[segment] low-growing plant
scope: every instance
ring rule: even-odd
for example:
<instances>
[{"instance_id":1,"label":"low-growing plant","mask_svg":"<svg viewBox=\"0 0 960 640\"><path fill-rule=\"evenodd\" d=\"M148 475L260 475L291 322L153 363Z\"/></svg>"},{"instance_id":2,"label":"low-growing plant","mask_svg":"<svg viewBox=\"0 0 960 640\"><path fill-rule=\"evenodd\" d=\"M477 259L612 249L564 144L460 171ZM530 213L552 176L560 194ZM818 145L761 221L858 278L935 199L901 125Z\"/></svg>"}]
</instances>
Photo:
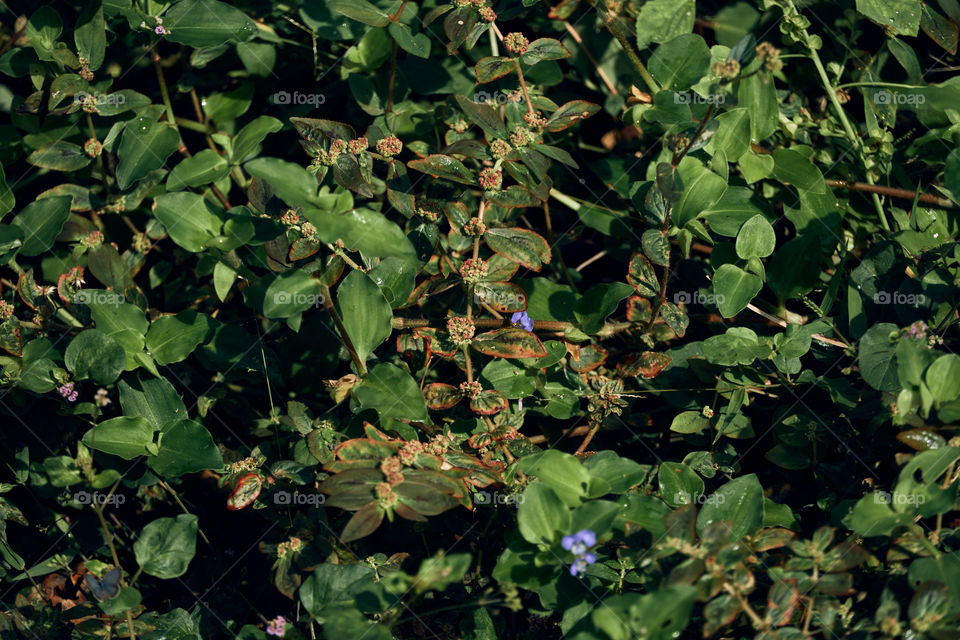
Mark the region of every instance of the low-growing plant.
<instances>
[{"instance_id":1,"label":"low-growing plant","mask_svg":"<svg viewBox=\"0 0 960 640\"><path fill-rule=\"evenodd\" d=\"M30 7L8 2L0 26L0 166L0 410L5 469L0 491L0 638L285 639L335 640L564 638L583 640L702 638L954 638L960 625L960 433L960 361L957 346L960 179L960 84L955 76L960 16L957 0L859 0L852 2L637 0L500 1L306 0L95 0Z\"/></svg>"}]
</instances>

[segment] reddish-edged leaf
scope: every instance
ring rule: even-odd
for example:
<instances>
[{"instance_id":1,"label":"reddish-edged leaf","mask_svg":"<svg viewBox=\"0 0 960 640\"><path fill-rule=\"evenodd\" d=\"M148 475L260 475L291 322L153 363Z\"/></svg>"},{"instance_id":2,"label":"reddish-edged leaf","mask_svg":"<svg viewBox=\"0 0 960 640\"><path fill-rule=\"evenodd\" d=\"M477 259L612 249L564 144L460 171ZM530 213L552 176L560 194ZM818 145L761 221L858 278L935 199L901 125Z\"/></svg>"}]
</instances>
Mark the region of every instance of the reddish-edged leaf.
<instances>
[{"instance_id":1,"label":"reddish-edged leaf","mask_svg":"<svg viewBox=\"0 0 960 640\"><path fill-rule=\"evenodd\" d=\"M652 297L659 294L660 286L652 265L641 253L637 252L631 256L627 276L627 281L642 297Z\"/></svg>"},{"instance_id":2,"label":"reddish-edged leaf","mask_svg":"<svg viewBox=\"0 0 960 640\"><path fill-rule=\"evenodd\" d=\"M575 100L562 105L559 109L552 114L548 120L546 127L548 131L553 132L564 130L579 121L589 117L596 113L600 110L600 106L596 104L581 100Z\"/></svg>"},{"instance_id":3,"label":"reddish-edged leaf","mask_svg":"<svg viewBox=\"0 0 960 640\"><path fill-rule=\"evenodd\" d=\"M768 593L767 608L764 620L771 626L782 626L789 622L799 598L796 579L778 580L770 589Z\"/></svg>"},{"instance_id":4,"label":"reddish-edged leaf","mask_svg":"<svg viewBox=\"0 0 960 640\"><path fill-rule=\"evenodd\" d=\"M416 336L426 341L427 347L429 353L439 355L443 357L453 357L460 348L451 341L449 335L445 331L441 331L434 328L419 328L414 331Z\"/></svg>"},{"instance_id":5,"label":"reddish-edged leaf","mask_svg":"<svg viewBox=\"0 0 960 640\"><path fill-rule=\"evenodd\" d=\"M451 54L459 48L461 44L466 41L474 27L478 21L478 15L476 9L471 6L465 6L456 9L447 15L444 21L444 30L449 42L447 45L447 53Z\"/></svg>"},{"instance_id":6,"label":"reddish-edged leaf","mask_svg":"<svg viewBox=\"0 0 960 640\"><path fill-rule=\"evenodd\" d=\"M490 138L506 138L508 135L506 127L502 121L497 110L488 104L474 102L461 95L457 95L456 98L458 104L470 121L483 129Z\"/></svg>"},{"instance_id":7,"label":"reddish-edged leaf","mask_svg":"<svg viewBox=\"0 0 960 640\"><path fill-rule=\"evenodd\" d=\"M572 15L579 5L581 0L562 0L557 5L552 7L550 12L547 17L552 20L567 20Z\"/></svg>"},{"instance_id":8,"label":"reddish-edged leaf","mask_svg":"<svg viewBox=\"0 0 960 640\"><path fill-rule=\"evenodd\" d=\"M795 533L789 530L781 528L771 528L763 530L752 539L751 548L756 552L765 551L785 546L797 537Z\"/></svg>"},{"instance_id":9,"label":"reddish-edged leaf","mask_svg":"<svg viewBox=\"0 0 960 640\"><path fill-rule=\"evenodd\" d=\"M923 31L942 48L952 54L956 54L958 45L958 35L960 35L960 30L957 25L940 14L925 3L921 3L921 17L920 26Z\"/></svg>"},{"instance_id":10,"label":"reddish-edged leaf","mask_svg":"<svg viewBox=\"0 0 960 640\"><path fill-rule=\"evenodd\" d=\"M570 367L578 373L585 373L593 370L604 364L608 356L608 352L601 347L591 344L580 348L571 354L568 360Z\"/></svg>"},{"instance_id":11,"label":"reddish-edged leaf","mask_svg":"<svg viewBox=\"0 0 960 640\"><path fill-rule=\"evenodd\" d=\"M660 316L672 330L676 333L678 337L683 337L689 324L689 317L684 309L673 303L669 302L664 302L659 311Z\"/></svg>"},{"instance_id":12,"label":"reddish-edged leaf","mask_svg":"<svg viewBox=\"0 0 960 640\"><path fill-rule=\"evenodd\" d=\"M507 408L509 404L507 398L502 394L496 391L488 390L484 390L475 398L471 399L470 404L471 411L483 415L492 415L501 411Z\"/></svg>"},{"instance_id":13,"label":"reddish-edged leaf","mask_svg":"<svg viewBox=\"0 0 960 640\"><path fill-rule=\"evenodd\" d=\"M668 266L670 262L670 244L665 233L659 229L649 229L642 234L641 243L644 254L655 264L663 266Z\"/></svg>"},{"instance_id":14,"label":"reddish-edged leaf","mask_svg":"<svg viewBox=\"0 0 960 640\"><path fill-rule=\"evenodd\" d=\"M507 327L493 331L484 333L473 338L471 345L476 351L488 356L510 358L522 358L545 357L548 353L540 340L532 333L518 327Z\"/></svg>"},{"instance_id":15,"label":"reddish-edged leaf","mask_svg":"<svg viewBox=\"0 0 960 640\"><path fill-rule=\"evenodd\" d=\"M551 262L551 248L545 239L535 232L519 228L491 228L485 233L484 238L489 247L498 254L535 271L540 271L543 264Z\"/></svg>"},{"instance_id":16,"label":"reddish-edged leaf","mask_svg":"<svg viewBox=\"0 0 960 640\"><path fill-rule=\"evenodd\" d=\"M517 208L539 206L541 201L525 187L517 185L512 185L500 191L492 192L488 193L488 200L493 203L506 208Z\"/></svg>"},{"instance_id":17,"label":"reddish-edged leaf","mask_svg":"<svg viewBox=\"0 0 960 640\"><path fill-rule=\"evenodd\" d=\"M407 167L428 174L436 178L441 178L473 186L477 182L474 173L461 162L454 157L440 154L432 154L425 158L409 161Z\"/></svg>"},{"instance_id":18,"label":"reddish-edged leaf","mask_svg":"<svg viewBox=\"0 0 960 640\"><path fill-rule=\"evenodd\" d=\"M525 64L534 65L541 61L548 60L557 60L571 57L570 51L562 45L560 41L550 38L540 38L535 40L528 45L527 51L523 54L522 59Z\"/></svg>"},{"instance_id":19,"label":"reddish-edged leaf","mask_svg":"<svg viewBox=\"0 0 960 640\"><path fill-rule=\"evenodd\" d=\"M627 309L626 316L627 320L631 322L644 323L649 322L652 316L652 309L649 299L636 296L631 296L627 302Z\"/></svg>"},{"instance_id":20,"label":"reddish-edged leaf","mask_svg":"<svg viewBox=\"0 0 960 640\"><path fill-rule=\"evenodd\" d=\"M442 383L430 383L423 391L427 407L431 410L442 410L451 408L458 403L462 396L459 390L455 387L451 385Z\"/></svg>"},{"instance_id":21,"label":"reddish-edged leaf","mask_svg":"<svg viewBox=\"0 0 960 640\"><path fill-rule=\"evenodd\" d=\"M37 305L43 300L39 296L38 288L33 273L33 269L31 268L23 272L20 276L17 283L17 291L22 301L33 310L37 310Z\"/></svg>"},{"instance_id":22,"label":"reddish-edged leaf","mask_svg":"<svg viewBox=\"0 0 960 640\"><path fill-rule=\"evenodd\" d=\"M18 321L15 317L11 317L4 322L0 324L0 348L12 355L18 357L22 356L23 345L21 332Z\"/></svg>"},{"instance_id":23,"label":"reddish-edged leaf","mask_svg":"<svg viewBox=\"0 0 960 640\"><path fill-rule=\"evenodd\" d=\"M517 285L509 282L479 282L474 285L474 303L481 303L486 304L498 311L512 313L526 310L528 302L525 291Z\"/></svg>"},{"instance_id":24,"label":"reddish-edged leaf","mask_svg":"<svg viewBox=\"0 0 960 640\"><path fill-rule=\"evenodd\" d=\"M917 428L901 432L896 435L897 439L914 449L918 451L924 451L938 448L946 446L946 440L934 430L930 429Z\"/></svg>"},{"instance_id":25,"label":"reddish-edged leaf","mask_svg":"<svg viewBox=\"0 0 960 640\"><path fill-rule=\"evenodd\" d=\"M291 262L304 259L313 255L319 251L321 245L318 241L312 238L297 238L290 246L288 258Z\"/></svg>"},{"instance_id":26,"label":"reddish-edged leaf","mask_svg":"<svg viewBox=\"0 0 960 640\"><path fill-rule=\"evenodd\" d=\"M514 59L506 57L491 56L480 59L475 66L475 71L478 83L489 83L508 74L516 69L516 64Z\"/></svg>"},{"instance_id":27,"label":"reddish-edged leaf","mask_svg":"<svg viewBox=\"0 0 960 640\"><path fill-rule=\"evenodd\" d=\"M262 480L258 474L254 473L249 473L240 477L237 482L236 486L227 500L227 510L238 510L243 508L254 502L260 494L262 487Z\"/></svg>"},{"instance_id":28,"label":"reddish-edged leaf","mask_svg":"<svg viewBox=\"0 0 960 640\"><path fill-rule=\"evenodd\" d=\"M459 498L443 492L443 488L434 483L419 481L405 480L393 489L399 497L400 502L404 504L420 515L432 516L437 515L455 507L459 504Z\"/></svg>"},{"instance_id":29,"label":"reddish-edged leaf","mask_svg":"<svg viewBox=\"0 0 960 640\"><path fill-rule=\"evenodd\" d=\"M483 282L492 282L509 281L516 273L518 269L518 264L500 255L494 254L487 262L487 276L482 279Z\"/></svg>"},{"instance_id":30,"label":"reddish-edged leaf","mask_svg":"<svg viewBox=\"0 0 960 640\"><path fill-rule=\"evenodd\" d=\"M738 600L732 596L727 594L723 594L712 600L704 607L703 616L705 620L703 630L703 637L706 638L713 636L718 630L732 623L742 608Z\"/></svg>"},{"instance_id":31,"label":"reddish-edged leaf","mask_svg":"<svg viewBox=\"0 0 960 640\"><path fill-rule=\"evenodd\" d=\"M372 459L381 460L396 454L399 447L399 443L372 439L368 438L357 438L342 442L335 450L336 457L343 460L362 459Z\"/></svg>"},{"instance_id":32,"label":"reddish-edged leaf","mask_svg":"<svg viewBox=\"0 0 960 640\"><path fill-rule=\"evenodd\" d=\"M341 139L347 141L356 138L356 133L350 125L329 120L297 117L291 117L290 120L299 134L306 140L318 145L326 139Z\"/></svg>"},{"instance_id":33,"label":"reddish-edged leaf","mask_svg":"<svg viewBox=\"0 0 960 640\"><path fill-rule=\"evenodd\" d=\"M366 181L356 156L344 153L339 155L333 167L333 175L334 179L337 183L345 188L355 192L362 197L369 198L373 196L373 192Z\"/></svg>"},{"instance_id":34,"label":"reddish-edged leaf","mask_svg":"<svg viewBox=\"0 0 960 640\"><path fill-rule=\"evenodd\" d=\"M823 556L821 565L823 570L829 572L835 572L846 571L865 562L870 558L870 554L867 550L853 542L847 541L839 543Z\"/></svg>"},{"instance_id":35,"label":"reddish-edged leaf","mask_svg":"<svg viewBox=\"0 0 960 640\"><path fill-rule=\"evenodd\" d=\"M377 501L373 501L360 508L350 519L344 529L340 537L341 541L345 543L359 539L371 534L379 527L383 519L383 511L381 510Z\"/></svg>"},{"instance_id":36,"label":"reddish-edged leaf","mask_svg":"<svg viewBox=\"0 0 960 640\"><path fill-rule=\"evenodd\" d=\"M672 360L670 357L662 353L650 351L646 351L639 354L633 354L626 359L618 369L626 376L641 376L647 378L653 378L661 372Z\"/></svg>"}]
</instances>

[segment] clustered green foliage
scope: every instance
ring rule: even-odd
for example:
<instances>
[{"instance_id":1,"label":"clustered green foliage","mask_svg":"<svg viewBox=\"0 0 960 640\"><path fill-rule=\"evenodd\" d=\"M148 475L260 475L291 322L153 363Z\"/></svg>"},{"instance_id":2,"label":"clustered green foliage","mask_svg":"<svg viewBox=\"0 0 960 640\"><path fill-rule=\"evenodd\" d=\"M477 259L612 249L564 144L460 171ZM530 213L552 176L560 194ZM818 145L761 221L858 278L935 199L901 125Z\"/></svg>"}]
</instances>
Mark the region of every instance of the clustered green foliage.
<instances>
[{"instance_id":1,"label":"clustered green foliage","mask_svg":"<svg viewBox=\"0 0 960 640\"><path fill-rule=\"evenodd\" d=\"M215 638L665 640L675 638L954 638L960 623L960 360L958 356L960 155L957 0L768 0L697 4L692 0L423 0L174 0L63 0L43 7L4 2L0 44L0 319L0 521L0 638L189 640Z\"/></svg>"}]
</instances>

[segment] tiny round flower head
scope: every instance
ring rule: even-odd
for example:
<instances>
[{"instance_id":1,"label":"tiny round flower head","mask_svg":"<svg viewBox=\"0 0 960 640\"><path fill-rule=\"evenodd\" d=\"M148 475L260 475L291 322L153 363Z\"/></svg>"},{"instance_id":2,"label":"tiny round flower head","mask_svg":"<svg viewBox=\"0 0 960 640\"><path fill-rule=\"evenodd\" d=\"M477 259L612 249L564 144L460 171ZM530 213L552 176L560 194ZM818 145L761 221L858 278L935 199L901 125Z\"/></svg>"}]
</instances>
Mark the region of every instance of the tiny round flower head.
<instances>
[{"instance_id":1,"label":"tiny round flower head","mask_svg":"<svg viewBox=\"0 0 960 640\"><path fill-rule=\"evenodd\" d=\"M295 225L299 223L299 217L297 213L292 209L287 209L283 214L281 218L281 222L289 226Z\"/></svg>"},{"instance_id":2,"label":"tiny round flower head","mask_svg":"<svg viewBox=\"0 0 960 640\"><path fill-rule=\"evenodd\" d=\"M715 76L727 79L734 79L740 72L740 65L738 61L734 60L729 60L722 62L714 63L710 69Z\"/></svg>"},{"instance_id":3,"label":"tiny round flower head","mask_svg":"<svg viewBox=\"0 0 960 640\"><path fill-rule=\"evenodd\" d=\"M521 55L527 51L530 42L520 32L513 32L506 35L503 40L505 46L509 52L516 56Z\"/></svg>"},{"instance_id":4,"label":"tiny round flower head","mask_svg":"<svg viewBox=\"0 0 960 640\"><path fill-rule=\"evenodd\" d=\"M398 155L402 149L402 142L395 136L391 135L378 140L376 144L377 151L382 155L389 158Z\"/></svg>"},{"instance_id":5,"label":"tiny round flower head","mask_svg":"<svg viewBox=\"0 0 960 640\"><path fill-rule=\"evenodd\" d=\"M507 156L512 149L511 145L504 139L495 139L490 145L490 151L494 158L501 159Z\"/></svg>"},{"instance_id":6,"label":"tiny round flower head","mask_svg":"<svg viewBox=\"0 0 960 640\"><path fill-rule=\"evenodd\" d=\"M531 127L535 129L541 129L547 125L547 119L543 117L541 111L531 112L529 111L523 115L524 121Z\"/></svg>"},{"instance_id":7,"label":"tiny round flower head","mask_svg":"<svg viewBox=\"0 0 960 640\"><path fill-rule=\"evenodd\" d=\"M14 308L11 304L6 302L7 301L0 300L0 320L6 319L12 316L14 312Z\"/></svg>"},{"instance_id":8,"label":"tiny round flower head","mask_svg":"<svg viewBox=\"0 0 960 640\"><path fill-rule=\"evenodd\" d=\"M476 398L483 391L481 383L477 381L465 382L461 383L459 388L463 396L472 399Z\"/></svg>"},{"instance_id":9,"label":"tiny round flower head","mask_svg":"<svg viewBox=\"0 0 960 640\"><path fill-rule=\"evenodd\" d=\"M474 217L464 224L462 229L463 235L468 237L481 236L486 232L486 226L479 217Z\"/></svg>"},{"instance_id":10,"label":"tiny round flower head","mask_svg":"<svg viewBox=\"0 0 960 640\"><path fill-rule=\"evenodd\" d=\"M491 7L485 6L478 9L479 16L486 22L493 22L496 20L497 16L493 9Z\"/></svg>"},{"instance_id":11,"label":"tiny round flower head","mask_svg":"<svg viewBox=\"0 0 960 640\"><path fill-rule=\"evenodd\" d=\"M449 127L454 131L458 133L464 133L469 128L469 124L462 118L461 118L456 121L450 124Z\"/></svg>"},{"instance_id":12,"label":"tiny round flower head","mask_svg":"<svg viewBox=\"0 0 960 640\"><path fill-rule=\"evenodd\" d=\"M305 237L313 237L317 231L315 226L309 222L304 222L300 228L301 234Z\"/></svg>"},{"instance_id":13,"label":"tiny round flower head","mask_svg":"<svg viewBox=\"0 0 960 640\"><path fill-rule=\"evenodd\" d=\"M359 154L367 149L369 145L368 139L366 137L362 137L348 141L348 147L349 151L354 154Z\"/></svg>"},{"instance_id":14,"label":"tiny round flower head","mask_svg":"<svg viewBox=\"0 0 960 640\"><path fill-rule=\"evenodd\" d=\"M488 266L485 260L472 258L464 261L460 269L460 273L464 280L469 283L474 283L479 281L487 275L488 270Z\"/></svg>"},{"instance_id":15,"label":"tiny round flower head","mask_svg":"<svg viewBox=\"0 0 960 640\"><path fill-rule=\"evenodd\" d=\"M268 622L267 629L267 634L279 637L283 637L285 633L286 621L283 616L277 616L276 618Z\"/></svg>"},{"instance_id":16,"label":"tiny round flower head","mask_svg":"<svg viewBox=\"0 0 960 640\"><path fill-rule=\"evenodd\" d=\"M447 322L447 329L453 343L459 346L469 344L475 332L475 326L471 319L460 316L449 318Z\"/></svg>"},{"instance_id":17,"label":"tiny round flower head","mask_svg":"<svg viewBox=\"0 0 960 640\"><path fill-rule=\"evenodd\" d=\"M94 138L90 138L85 142L84 146L84 150L87 155L93 158L95 158L100 155L103 146L101 142L100 142Z\"/></svg>"},{"instance_id":18,"label":"tiny round flower head","mask_svg":"<svg viewBox=\"0 0 960 640\"><path fill-rule=\"evenodd\" d=\"M496 191L500 189L502 184L502 174L499 170L495 170L491 168L486 168L481 171L479 177L479 183L485 190L492 191Z\"/></svg>"},{"instance_id":19,"label":"tiny round flower head","mask_svg":"<svg viewBox=\"0 0 960 640\"><path fill-rule=\"evenodd\" d=\"M80 244L85 247L92 248L99 247L104 241L104 236L102 232L98 231L94 231L82 238L81 237Z\"/></svg>"},{"instance_id":20,"label":"tiny round flower head","mask_svg":"<svg viewBox=\"0 0 960 640\"><path fill-rule=\"evenodd\" d=\"M511 134L510 139L511 143L516 147L523 147L536 142L537 138L536 134L528 128L524 126L517 126Z\"/></svg>"}]
</instances>

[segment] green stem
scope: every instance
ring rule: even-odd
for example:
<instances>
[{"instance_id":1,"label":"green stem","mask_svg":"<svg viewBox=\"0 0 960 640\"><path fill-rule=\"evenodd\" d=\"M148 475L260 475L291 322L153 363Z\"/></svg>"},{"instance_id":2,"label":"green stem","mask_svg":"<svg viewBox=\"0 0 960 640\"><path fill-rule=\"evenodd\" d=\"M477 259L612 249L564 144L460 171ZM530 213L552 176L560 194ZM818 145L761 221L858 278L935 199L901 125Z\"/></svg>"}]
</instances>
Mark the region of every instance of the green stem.
<instances>
[{"instance_id":1,"label":"green stem","mask_svg":"<svg viewBox=\"0 0 960 640\"><path fill-rule=\"evenodd\" d=\"M594 4L602 18L604 25L617 40L648 87L655 94L661 90L659 85L649 72L630 42L630 32L619 18L611 14L605 4L605 0L601 0Z\"/></svg>"}]
</instances>

